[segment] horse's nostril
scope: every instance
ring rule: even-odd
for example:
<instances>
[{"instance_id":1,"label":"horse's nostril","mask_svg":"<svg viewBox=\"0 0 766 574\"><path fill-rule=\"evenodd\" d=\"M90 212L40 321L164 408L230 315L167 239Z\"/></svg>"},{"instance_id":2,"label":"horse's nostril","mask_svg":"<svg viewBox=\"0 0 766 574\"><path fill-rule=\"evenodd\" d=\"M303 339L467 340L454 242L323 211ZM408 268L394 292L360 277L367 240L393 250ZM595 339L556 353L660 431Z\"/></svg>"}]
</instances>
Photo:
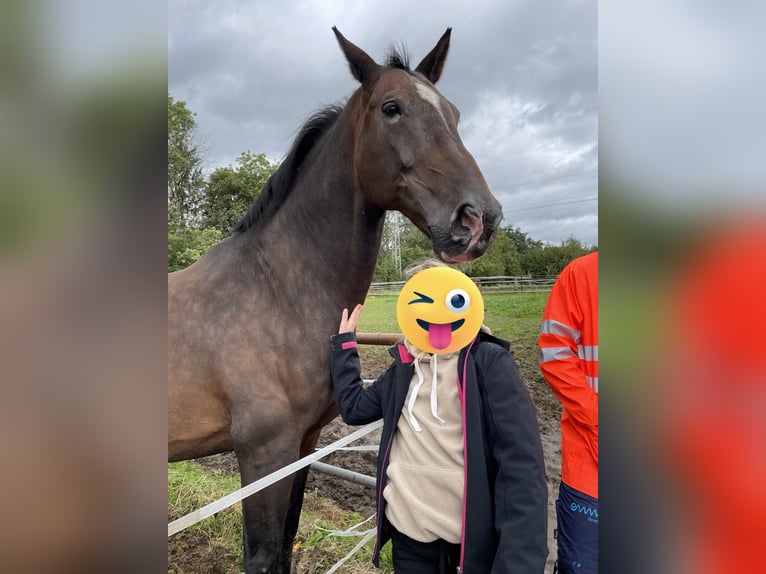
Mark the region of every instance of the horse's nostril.
<instances>
[{"instance_id":1,"label":"horse's nostril","mask_svg":"<svg viewBox=\"0 0 766 574\"><path fill-rule=\"evenodd\" d=\"M456 210L453 215L452 232L452 240L457 243L473 246L481 235L484 229L484 224L482 218L482 211L476 207L470 204L465 204Z\"/></svg>"},{"instance_id":2,"label":"horse's nostril","mask_svg":"<svg viewBox=\"0 0 766 574\"><path fill-rule=\"evenodd\" d=\"M476 226L477 222L481 222L481 213L474 209L464 209L461 215L460 221L462 225L472 230Z\"/></svg>"},{"instance_id":3,"label":"horse's nostril","mask_svg":"<svg viewBox=\"0 0 766 574\"><path fill-rule=\"evenodd\" d=\"M480 209L470 204L465 204L462 208L463 215L467 215L473 217L481 217L482 213Z\"/></svg>"},{"instance_id":4,"label":"horse's nostril","mask_svg":"<svg viewBox=\"0 0 766 574\"><path fill-rule=\"evenodd\" d=\"M460 220L461 225L469 229L473 236L473 234L477 228L482 226L482 211L471 205L466 205L461 209Z\"/></svg>"},{"instance_id":5,"label":"horse's nostril","mask_svg":"<svg viewBox=\"0 0 766 574\"><path fill-rule=\"evenodd\" d=\"M473 231L477 221L481 222L481 212L472 205L466 205L462 210L460 217L460 221L464 226Z\"/></svg>"}]
</instances>

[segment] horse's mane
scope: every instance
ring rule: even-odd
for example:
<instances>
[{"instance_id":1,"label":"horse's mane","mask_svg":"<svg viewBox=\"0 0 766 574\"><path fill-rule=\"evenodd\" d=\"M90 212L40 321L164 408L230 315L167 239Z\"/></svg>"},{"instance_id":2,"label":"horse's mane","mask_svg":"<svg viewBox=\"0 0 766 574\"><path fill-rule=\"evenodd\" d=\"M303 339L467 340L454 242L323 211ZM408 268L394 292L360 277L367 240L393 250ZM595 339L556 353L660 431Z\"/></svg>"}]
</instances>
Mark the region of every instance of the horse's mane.
<instances>
[{"instance_id":1,"label":"horse's mane","mask_svg":"<svg viewBox=\"0 0 766 574\"><path fill-rule=\"evenodd\" d=\"M337 105L330 105L314 113L301 127L288 153L278 169L269 178L258 196L242 219L233 227L232 234L244 232L257 223L267 220L276 210L293 188L298 173L310 152L321 138L336 122L344 107Z\"/></svg>"},{"instance_id":2,"label":"horse's mane","mask_svg":"<svg viewBox=\"0 0 766 574\"><path fill-rule=\"evenodd\" d=\"M393 68L397 68L411 73L410 66L410 57L407 52L406 48L403 44L399 47L392 45L390 46L386 61L386 66Z\"/></svg>"}]
</instances>

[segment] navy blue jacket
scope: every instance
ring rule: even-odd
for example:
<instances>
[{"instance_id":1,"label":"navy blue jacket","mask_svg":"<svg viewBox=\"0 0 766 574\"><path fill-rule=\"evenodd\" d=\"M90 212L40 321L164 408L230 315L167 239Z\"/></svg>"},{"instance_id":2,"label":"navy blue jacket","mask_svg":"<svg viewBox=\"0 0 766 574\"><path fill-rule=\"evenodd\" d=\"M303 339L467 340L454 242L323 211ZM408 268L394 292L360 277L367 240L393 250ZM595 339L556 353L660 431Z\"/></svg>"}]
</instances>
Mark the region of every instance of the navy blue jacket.
<instances>
[{"instance_id":1,"label":"navy blue jacket","mask_svg":"<svg viewBox=\"0 0 766 574\"><path fill-rule=\"evenodd\" d=\"M463 530L461 548L460 571L466 574L543 574L547 554L547 491L541 442L535 412L528 391L519 374L506 342L481 332L473 343L460 351L458 369L463 414L465 475L466 492L463 504ZM379 550L391 537L391 526L385 517L385 500L382 494L385 487L389 451L414 371L413 359L402 344L389 349L395 361L371 386L363 389L358 351L353 332L331 337L331 370L335 396L341 416L347 424L360 425L384 418L377 468L377 541L372 563L379 567Z\"/></svg>"}]
</instances>

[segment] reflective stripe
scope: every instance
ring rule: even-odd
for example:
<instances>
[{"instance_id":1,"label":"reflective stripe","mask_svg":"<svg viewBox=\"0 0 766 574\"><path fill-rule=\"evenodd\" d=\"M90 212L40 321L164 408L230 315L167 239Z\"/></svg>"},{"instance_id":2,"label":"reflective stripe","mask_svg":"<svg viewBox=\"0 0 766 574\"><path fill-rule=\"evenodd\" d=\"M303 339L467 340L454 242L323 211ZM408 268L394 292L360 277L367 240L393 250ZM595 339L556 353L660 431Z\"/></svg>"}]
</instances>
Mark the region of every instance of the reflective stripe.
<instances>
[{"instance_id":1,"label":"reflective stripe","mask_svg":"<svg viewBox=\"0 0 766 574\"><path fill-rule=\"evenodd\" d=\"M538 354L538 361L540 364L552 361L561 360L576 357L569 347L546 347L544 348L540 348Z\"/></svg>"},{"instance_id":2,"label":"reflective stripe","mask_svg":"<svg viewBox=\"0 0 766 574\"><path fill-rule=\"evenodd\" d=\"M594 377L586 376L586 378L590 387L593 388L596 393L598 393L598 377Z\"/></svg>"},{"instance_id":3,"label":"reflective stripe","mask_svg":"<svg viewBox=\"0 0 766 574\"><path fill-rule=\"evenodd\" d=\"M578 357L585 360L592 361L598 361L598 345L590 346L586 346L580 345L578 348Z\"/></svg>"},{"instance_id":4,"label":"reflective stripe","mask_svg":"<svg viewBox=\"0 0 766 574\"><path fill-rule=\"evenodd\" d=\"M579 342L581 335L581 331L575 329L567 325L552 319L542 321L541 330L541 334L550 334L567 337L576 343Z\"/></svg>"}]
</instances>

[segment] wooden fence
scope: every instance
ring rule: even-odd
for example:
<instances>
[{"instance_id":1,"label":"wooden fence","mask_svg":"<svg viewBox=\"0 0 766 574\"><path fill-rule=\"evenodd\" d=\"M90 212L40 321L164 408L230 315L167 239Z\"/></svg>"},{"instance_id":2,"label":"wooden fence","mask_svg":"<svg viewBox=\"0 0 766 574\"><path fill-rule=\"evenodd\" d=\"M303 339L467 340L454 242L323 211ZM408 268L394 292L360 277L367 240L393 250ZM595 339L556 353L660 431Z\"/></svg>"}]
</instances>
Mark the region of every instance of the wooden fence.
<instances>
[{"instance_id":1,"label":"wooden fence","mask_svg":"<svg viewBox=\"0 0 766 574\"><path fill-rule=\"evenodd\" d=\"M488 277L473 277L472 279L478 286L482 292L500 292L504 293L513 292L545 292L550 291L557 277L506 276L490 276ZM395 282L384 282L372 283L367 295L397 295L406 281L397 281Z\"/></svg>"}]
</instances>

